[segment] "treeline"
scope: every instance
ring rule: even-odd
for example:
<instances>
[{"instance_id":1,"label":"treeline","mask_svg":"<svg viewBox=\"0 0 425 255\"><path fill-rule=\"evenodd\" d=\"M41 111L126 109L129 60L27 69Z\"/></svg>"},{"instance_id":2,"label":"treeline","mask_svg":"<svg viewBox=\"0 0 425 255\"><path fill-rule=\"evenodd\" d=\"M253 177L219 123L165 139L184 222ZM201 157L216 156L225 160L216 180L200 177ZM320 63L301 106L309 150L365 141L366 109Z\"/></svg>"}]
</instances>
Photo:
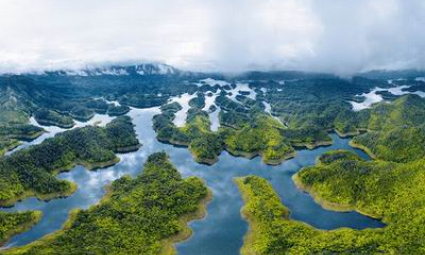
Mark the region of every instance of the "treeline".
<instances>
[{"instance_id":1,"label":"treeline","mask_svg":"<svg viewBox=\"0 0 425 255\"><path fill-rule=\"evenodd\" d=\"M201 217L203 213L204 202L208 195L207 188L201 179L194 177L183 179L180 174L169 161L168 156L164 152L151 155L146 162L142 173L134 179L127 175L113 182L103 200L97 205L85 210L74 212L63 230L24 247L5 250L4 254L142 254L146 255L163 254L173 254L173 242L187 238L190 234L187 224L191 219Z\"/></svg>"},{"instance_id":2,"label":"treeline","mask_svg":"<svg viewBox=\"0 0 425 255\"><path fill-rule=\"evenodd\" d=\"M177 145L188 146L197 161L202 163L213 164L219 159L217 157L224 149L234 155L250 158L261 155L264 162L268 164L278 164L287 159L294 156L295 152L294 146L305 146L309 148L313 148L317 146L330 144L332 141L326 131L313 127L297 128L287 128L280 122L264 112L262 108L255 105L250 109L246 108L242 105L222 95L216 98L217 105L223 105L223 102L227 102L227 111L220 111L219 118L221 126L217 132L212 132L210 128L211 125L208 113L197 108L193 108L189 109L185 126L180 128L176 127L173 123L176 111L181 110L181 106L176 103L172 103L161 107L162 113L153 117L153 123L154 129L157 133L157 138L161 141Z\"/></svg>"},{"instance_id":3,"label":"treeline","mask_svg":"<svg viewBox=\"0 0 425 255\"><path fill-rule=\"evenodd\" d=\"M30 125L23 124L14 125L0 126L0 157L4 155L7 151L11 150L16 147L20 144L20 140L32 140L43 134L44 130L42 128Z\"/></svg>"},{"instance_id":4,"label":"treeline","mask_svg":"<svg viewBox=\"0 0 425 255\"><path fill-rule=\"evenodd\" d=\"M241 254L273 254L422 254L425 247L423 240L425 232L425 228L422 223L425 219L423 208L425 201L423 186L425 179L423 172L424 160L407 164L369 162L353 159L352 155L339 152L328 155L326 158L335 157L335 161L328 161L324 164L302 170L296 177L297 183L314 196L317 201L327 208L335 210L349 210L354 209L371 216L382 218L388 225L381 229L372 229L356 230L345 228L328 231L318 230L304 223L289 219L289 212L268 182L260 177L252 176L240 178L236 180L245 201L245 205L242 211L250 225L250 231L245 239Z\"/></svg>"},{"instance_id":5,"label":"treeline","mask_svg":"<svg viewBox=\"0 0 425 255\"><path fill-rule=\"evenodd\" d=\"M25 231L39 221L41 217L41 212L37 211L30 211L14 213L11 213L0 211L0 245L3 245L10 237L14 235Z\"/></svg>"},{"instance_id":6,"label":"treeline","mask_svg":"<svg viewBox=\"0 0 425 255\"><path fill-rule=\"evenodd\" d=\"M9 156L0 159L0 205L5 205L12 204L19 198L33 194L42 199L66 195L74 191L75 185L65 180L59 180L55 176L58 172L70 169L76 164L82 164L91 169L116 163L117 159L114 152L119 152L137 149L139 145L130 117L126 116L122 116L115 119L104 128L98 127L86 127L64 132L44 141L43 143L19 151Z\"/></svg>"}]
</instances>

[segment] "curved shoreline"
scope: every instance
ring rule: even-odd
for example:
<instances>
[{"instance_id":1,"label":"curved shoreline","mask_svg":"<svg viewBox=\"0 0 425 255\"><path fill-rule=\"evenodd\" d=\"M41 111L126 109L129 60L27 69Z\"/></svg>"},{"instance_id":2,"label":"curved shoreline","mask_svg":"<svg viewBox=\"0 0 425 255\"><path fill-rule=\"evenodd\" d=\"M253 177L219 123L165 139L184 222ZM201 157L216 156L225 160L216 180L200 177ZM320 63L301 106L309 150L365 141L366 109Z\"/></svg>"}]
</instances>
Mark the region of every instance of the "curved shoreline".
<instances>
[{"instance_id":1,"label":"curved shoreline","mask_svg":"<svg viewBox=\"0 0 425 255\"><path fill-rule=\"evenodd\" d=\"M292 179L296 187L300 190L307 193L313 198L315 202L321 206L324 209L332 211L341 212L346 212L355 211L370 218L378 220L382 220L382 216L378 215L368 212L366 212L359 208L354 204L340 204L328 201L322 197L316 192L314 192L312 188L307 186L303 184L297 173L292 176Z\"/></svg>"},{"instance_id":2,"label":"curved shoreline","mask_svg":"<svg viewBox=\"0 0 425 255\"><path fill-rule=\"evenodd\" d=\"M350 139L349 144L351 147L359 149L365 152L369 157L373 159L377 159L376 155L367 147L363 145L356 143L352 140L351 141Z\"/></svg>"},{"instance_id":3,"label":"curved shoreline","mask_svg":"<svg viewBox=\"0 0 425 255\"><path fill-rule=\"evenodd\" d=\"M53 121L54 120L49 120L39 119L35 118L35 119L37 122L39 124L43 126L55 126L64 129L69 129L75 126L75 123L67 124L65 124Z\"/></svg>"},{"instance_id":4,"label":"curved shoreline","mask_svg":"<svg viewBox=\"0 0 425 255\"><path fill-rule=\"evenodd\" d=\"M40 211L33 211L33 218L32 220L18 226L17 228L12 230L5 234L5 238L1 241L0 242L0 253L2 249L3 250L8 249L6 248L1 247L6 244L14 235L27 231L32 228L35 224L39 222L42 217L43 213Z\"/></svg>"},{"instance_id":5,"label":"curved shoreline","mask_svg":"<svg viewBox=\"0 0 425 255\"><path fill-rule=\"evenodd\" d=\"M8 200L0 201L0 207L12 207L18 202L29 197L33 196L40 200L47 201L51 200L55 198L62 198L67 197L73 194L78 188L76 184L72 182L68 181L70 185L70 189L62 193L41 194L30 190L24 192L18 196ZM56 176L61 173L68 172L74 168L79 165L83 166L86 170L91 171L109 167L114 165L120 162L120 158L116 156L111 160L103 162L95 162L79 161L73 162L68 165L59 168L52 171L53 175ZM121 153L134 151L143 146L140 144L137 146L122 147L124 152L116 152Z\"/></svg>"},{"instance_id":6,"label":"curved shoreline","mask_svg":"<svg viewBox=\"0 0 425 255\"><path fill-rule=\"evenodd\" d=\"M240 254L243 255L256 255L252 247L253 246L254 234L257 225L253 217L246 207L247 207L248 197L244 188L241 182L241 179L234 179L234 181L238 187L244 203L240 211L240 216L241 214L242 219L246 220L248 224L248 229L243 238L243 244L241 248L240 249Z\"/></svg>"},{"instance_id":7,"label":"curved shoreline","mask_svg":"<svg viewBox=\"0 0 425 255\"><path fill-rule=\"evenodd\" d=\"M183 227L181 231L175 235L167 238L161 242L162 244L162 248L159 254L164 255L174 255L178 253L174 244L189 240L193 234L193 229L187 224L190 222L196 220L200 220L205 218L207 214L207 204L212 201L213 195L212 191L208 188L208 193L206 197L201 200L198 205L198 210L192 213L187 214L182 216L179 220L180 223Z\"/></svg>"}]
</instances>

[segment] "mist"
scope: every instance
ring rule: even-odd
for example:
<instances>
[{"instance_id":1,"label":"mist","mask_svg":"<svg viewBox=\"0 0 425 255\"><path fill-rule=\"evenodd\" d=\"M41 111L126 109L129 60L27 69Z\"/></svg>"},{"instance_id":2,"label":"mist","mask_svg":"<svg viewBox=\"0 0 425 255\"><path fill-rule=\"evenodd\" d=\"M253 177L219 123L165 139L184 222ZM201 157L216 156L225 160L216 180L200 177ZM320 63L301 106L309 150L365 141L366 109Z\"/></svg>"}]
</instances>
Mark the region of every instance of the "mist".
<instances>
[{"instance_id":1,"label":"mist","mask_svg":"<svg viewBox=\"0 0 425 255\"><path fill-rule=\"evenodd\" d=\"M250 70L297 70L335 73L344 75L376 69L425 69L425 32L425 1L421 0L231 0L164 0L160 1L130 0L96 0L92 1L74 0L1 0L0 5L0 73L15 73L63 69L75 69L106 63L163 62L184 70L202 71L240 72Z\"/></svg>"}]
</instances>

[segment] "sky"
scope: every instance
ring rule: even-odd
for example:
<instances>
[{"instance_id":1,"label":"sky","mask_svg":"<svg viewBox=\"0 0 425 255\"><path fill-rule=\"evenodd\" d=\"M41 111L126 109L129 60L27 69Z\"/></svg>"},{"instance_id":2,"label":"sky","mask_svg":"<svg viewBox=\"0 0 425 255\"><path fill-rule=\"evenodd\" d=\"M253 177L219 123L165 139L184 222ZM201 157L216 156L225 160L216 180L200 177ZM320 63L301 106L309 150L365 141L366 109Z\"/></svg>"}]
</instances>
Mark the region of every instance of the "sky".
<instances>
[{"instance_id":1,"label":"sky","mask_svg":"<svg viewBox=\"0 0 425 255\"><path fill-rule=\"evenodd\" d=\"M155 0L0 0L0 73L14 73L63 69L76 69L113 63L163 62L184 70L205 71L240 72L250 70L295 70L349 74L376 69L425 69L425 0Z\"/></svg>"}]
</instances>

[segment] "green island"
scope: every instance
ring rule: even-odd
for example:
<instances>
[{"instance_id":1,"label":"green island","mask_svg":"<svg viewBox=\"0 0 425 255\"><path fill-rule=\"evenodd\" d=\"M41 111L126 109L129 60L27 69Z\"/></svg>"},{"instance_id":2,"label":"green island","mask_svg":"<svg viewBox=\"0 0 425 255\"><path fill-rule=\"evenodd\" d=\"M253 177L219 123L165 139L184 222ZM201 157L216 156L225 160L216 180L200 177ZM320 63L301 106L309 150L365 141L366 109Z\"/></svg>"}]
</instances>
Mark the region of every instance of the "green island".
<instances>
[{"instance_id":1,"label":"green island","mask_svg":"<svg viewBox=\"0 0 425 255\"><path fill-rule=\"evenodd\" d=\"M180 146L188 146L196 161L201 163L212 164L216 162L221 151L226 150L234 156L240 156L252 158L260 155L265 163L273 165L279 164L285 160L295 156L295 147L306 147L310 149L324 145L328 145L333 142L327 132L313 127L293 128L289 129L280 122L268 114L263 111L260 107L254 106L248 109L228 98L219 96L216 101L221 106L224 99L228 104L226 107L227 111L220 111L219 118L221 126L217 132L213 132L210 128L211 124L208 113L199 109L200 107L190 108L188 112L185 126L180 128L176 127L173 123L176 111L181 110L181 106L176 103L172 103L161 107L162 113L153 117L154 128L157 133L158 140ZM245 109L241 112L238 110Z\"/></svg>"},{"instance_id":2,"label":"green island","mask_svg":"<svg viewBox=\"0 0 425 255\"><path fill-rule=\"evenodd\" d=\"M2 245L11 237L16 234L23 232L27 230L39 221L42 215L41 211L29 211L16 213L12 213L4 212L0 211L0 245Z\"/></svg>"},{"instance_id":3,"label":"green island","mask_svg":"<svg viewBox=\"0 0 425 255\"><path fill-rule=\"evenodd\" d=\"M63 128L72 128L75 124L73 120L70 116L66 116L59 113L55 111L46 109L42 109L35 112L34 115L35 120L40 124L46 126L57 126Z\"/></svg>"},{"instance_id":4,"label":"green island","mask_svg":"<svg viewBox=\"0 0 425 255\"><path fill-rule=\"evenodd\" d=\"M71 169L74 165L79 164L83 165L88 169L94 169L108 166L114 164L119 160L114 153L119 152L123 152L132 151L138 149L140 145L136 137L130 117L126 116L122 116L115 119L104 127L87 127L66 131L29 148L18 151L12 155L0 158L0 205L5 206L12 205L18 200L31 195L34 195L41 199L51 199L55 197L66 196L74 192L76 188L74 184L64 180L60 180L55 177L59 172Z\"/></svg>"},{"instance_id":5,"label":"green island","mask_svg":"<svg viewBox=\"0 0 425 255\"><path fill-rule=\"evenodd\" d=\"M95 110L81 106L76 106L71 110L70 115L72 118L84 122L89 120L94 117L95 113Z\"/></svg>"},{"instance_id":6,"label":"green island","mask_svg":"<svg viewBox=\"0 0 425 255\"><path fill-rule=\"evenodd\" d=\"M26 140L31 140L35 139L41 135L45 132L42 128L26 124L17 124L15 125L8 125L4 126L0 125L0 157L4 155L8 151L13 149L20 145L20 141L23 140L28 141Z\"/></svg>"},{"instance_id":7,"label":"green island","mask_svg":"<svg viewBox=\"0 0 425 255\"><path fill-rule=\"evenodd\" d=\"M120 106L110 105L108 109L108 115L111 116L119 116L124 115L130 111L130 108L127 106Z\"/></svg>"},{"instance_id":8,"label":"green island","mask_svg":"<svg viewBox=\"0 0 425 255\"><path fill-rule=\"evenodd\" d=\"M73 211L63 229L30 244L19 248L13 248L0 252L4 254L137 254L152 255L156 254L167 255L175 254L173 243L187 239L191 235L191 231L187 224L191 220L203 217L205 213L205 205L212 196L202 180L196 177L183 178L170 162L165 152L151 154L146 162L142 173L135 178L125 176L113 182L108 189L107 193L98 205L93 206L86 210L79 210Z\"/></svg>"},{"instance_id":9,"label":"green island","mask_svg":"<svg viewBox=\"0 0 425 255\"><path fill-rule=\"evenodd\" d=\"M406 95L397 99L391 103L381 103L376 105L371 109L361 112L361 116L360 128L370 131L354 137L351 144L364 150L374 157L389 161L400 162L407 162L420 159L425 157L425 110L425 99L413 94L411 95Z\"/></svg>"}]
</instances>

